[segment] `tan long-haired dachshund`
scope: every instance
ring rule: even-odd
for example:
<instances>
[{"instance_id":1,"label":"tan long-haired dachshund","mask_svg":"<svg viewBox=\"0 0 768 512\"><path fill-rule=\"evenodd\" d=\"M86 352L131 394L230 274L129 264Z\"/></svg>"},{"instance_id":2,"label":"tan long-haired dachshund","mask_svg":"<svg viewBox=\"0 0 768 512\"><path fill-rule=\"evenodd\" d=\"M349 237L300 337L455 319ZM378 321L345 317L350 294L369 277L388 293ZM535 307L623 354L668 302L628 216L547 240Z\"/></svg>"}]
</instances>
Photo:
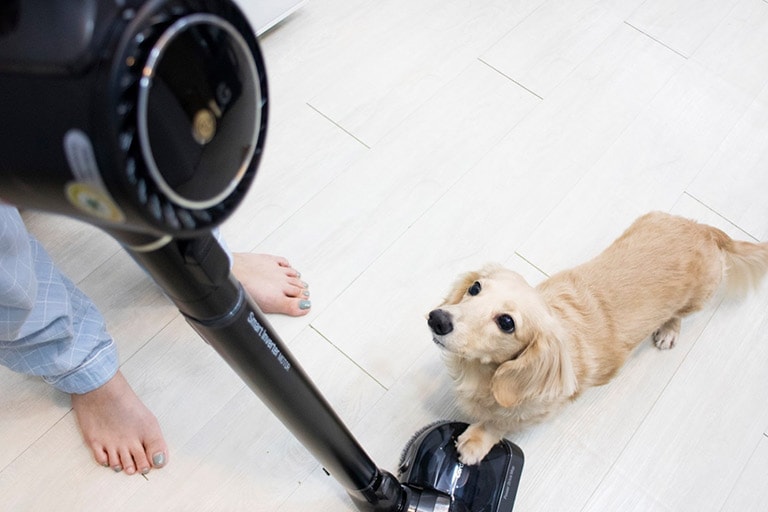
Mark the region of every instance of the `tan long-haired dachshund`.
<instances>
[{"instance_id":1,"label":"tan long-haired dachshund","mask_svg":"<svg viewBox=\"0 0 768 512\"><path fill-rule=\"evenodd\" d=\"M550 277L534 289L519 274L493 264L460 277L441 306L428 314L434 342L443 349L448 370L455 381L459 405L474 421L459 438L457 444L462 463L477 464L502 437L526 425L544 419L591 386L604 385L616 374L632 350L649 335L660 350L673 347L678 336L682 317L701 309L724 283L728 292L741 292L758 283L768 269L768 244L733 240L721 230L666 213L654 212L637 219L615 242L593 260Z\"/></svg>"}]
</instances>

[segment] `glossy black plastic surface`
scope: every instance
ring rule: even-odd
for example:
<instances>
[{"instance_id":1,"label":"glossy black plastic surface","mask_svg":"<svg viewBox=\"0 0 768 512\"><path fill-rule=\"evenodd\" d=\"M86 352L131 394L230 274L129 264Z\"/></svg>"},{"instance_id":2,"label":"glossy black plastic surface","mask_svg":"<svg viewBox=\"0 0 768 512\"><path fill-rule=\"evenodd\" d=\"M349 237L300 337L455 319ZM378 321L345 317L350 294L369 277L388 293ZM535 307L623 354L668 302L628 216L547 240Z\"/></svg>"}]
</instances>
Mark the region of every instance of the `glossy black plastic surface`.
<instances>
[{"instance_id":1,"label":"glossy black plastic surface","mask_svg":"<svg viewBox=\"0 0 768 512\"><path fill-rule=\"evenodd\" d=\"M0 108L0 199L24 207L65 214L108 229L194 238L223 222L243 199L255 176L265 140L268 112L266 72L255 35L242 11L230 0L12 0L0 6Z\"/></svg>"},{"instance_id":2,"label":"glossy black plastic surface","mask_svg":"<svg viewBox=\"0 0 768 512\"><path fill-rule=\"evenodd\" d=\"M416 435L403 454L399 471L401 481L406 485L419 489L433 489L451 497L451 512L510 512L513 508L524 460L521 449L506 439L495 445L487 456L478 465L465 465L459 461L456 441L469 425L459 422L441 422L424 429Z\"/></svg>"}]
</instances>

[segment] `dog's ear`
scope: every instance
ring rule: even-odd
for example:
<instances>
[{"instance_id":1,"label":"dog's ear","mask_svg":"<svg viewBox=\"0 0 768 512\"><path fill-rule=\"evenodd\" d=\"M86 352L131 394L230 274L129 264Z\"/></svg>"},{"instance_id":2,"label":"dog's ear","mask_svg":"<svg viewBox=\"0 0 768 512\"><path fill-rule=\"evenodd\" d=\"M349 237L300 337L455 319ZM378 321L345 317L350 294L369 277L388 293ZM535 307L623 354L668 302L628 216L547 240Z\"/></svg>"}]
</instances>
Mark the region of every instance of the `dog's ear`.
<instances>
[{"instance_id":1,"label":"dog's ear","mask_svg":"<svg viewBox=\"0 0 768 512\"><path fill-rule=\"evenodd\" d=\"M513 407L530 398L539 397L547 401L562 397L570 397L577 391L578 385L574 367L566 344L556 331L545 330L537 333L519 356L512 360L502 363L494 374L491 384L492 392L497 403L504 407Z\"/></svg>"}]
</instances>

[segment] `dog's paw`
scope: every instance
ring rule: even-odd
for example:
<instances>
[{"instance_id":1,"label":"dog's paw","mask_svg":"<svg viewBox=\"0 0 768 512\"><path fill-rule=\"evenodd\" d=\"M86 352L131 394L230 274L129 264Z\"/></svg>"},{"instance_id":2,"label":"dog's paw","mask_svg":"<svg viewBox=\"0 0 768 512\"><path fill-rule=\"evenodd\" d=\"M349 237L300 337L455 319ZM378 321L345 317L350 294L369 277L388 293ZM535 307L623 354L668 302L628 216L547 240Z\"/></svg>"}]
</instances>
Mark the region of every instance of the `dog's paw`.
<instances>
[{"instance_id":1,"label":"dog's paw","mask_svg":"<svg viewBox=\"0 0 768 512\"><path fill-rule=\"evenodd\" d=\"M658 349L663 350L670 349L674 347L679 334L678 330L663 326L663 327L654 332L652 337L654 344Z\"/></svg>"},{"instance_id":2,"label":"dog's paw","mask_svg":"<svg viewBox=\"0 0 768 512\"><path fill-rule=\"evenodd\" d=\"M459 454L459 460L466 465L472 465L480 463L499 439L491 435L480 427L472 424L457 440L457 447Z\"/></svg>"}]
</instances>

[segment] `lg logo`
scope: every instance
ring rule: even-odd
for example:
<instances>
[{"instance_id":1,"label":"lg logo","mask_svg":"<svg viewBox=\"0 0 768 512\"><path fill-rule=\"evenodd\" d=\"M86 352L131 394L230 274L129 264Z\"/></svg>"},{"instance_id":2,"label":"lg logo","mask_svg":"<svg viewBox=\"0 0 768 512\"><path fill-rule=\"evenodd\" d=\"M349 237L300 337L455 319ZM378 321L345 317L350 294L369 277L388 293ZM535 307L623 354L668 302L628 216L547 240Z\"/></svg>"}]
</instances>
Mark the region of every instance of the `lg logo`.
<instances>
[{"instance_id":1,"label":"lg logo","mask_svg":"<svg viewBox=\"0 0 768 512\"><path fill-rule=\"evenodd\" d=\"M228 85L224 81L218 84L216 91L216 96L219 104L222 110L224 110L232 99L232 92Z\"/></svg>"}]
</instances>

